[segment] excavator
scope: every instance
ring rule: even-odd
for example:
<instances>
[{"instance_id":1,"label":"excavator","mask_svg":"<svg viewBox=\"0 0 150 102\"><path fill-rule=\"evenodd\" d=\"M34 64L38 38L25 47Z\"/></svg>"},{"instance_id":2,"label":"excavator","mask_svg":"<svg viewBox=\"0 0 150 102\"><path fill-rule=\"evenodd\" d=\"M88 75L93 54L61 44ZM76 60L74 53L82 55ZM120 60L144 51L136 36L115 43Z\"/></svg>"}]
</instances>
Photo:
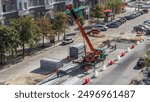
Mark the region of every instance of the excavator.
<instances>
[{"instance_id":1,"label":"excavator","mask_svg":"<svg viewBox=\"0 0 150 102\"><path fill-rule=\"evenodd\" d=\"M98 49L94 49L94 48L87 35L87 34L81 24L78 18L73 9L73 8L72 4L68 4L70 5L66 5L67 8L71 13L76 23L77 24L82 35L90 49L90 52L86 52L84 58L83 57L83 62L87 64L93 64L97 62L99 61L97 60L103 59L103 61L106 57L105 51L97 48Z\"/></svg>"}]
</instances>

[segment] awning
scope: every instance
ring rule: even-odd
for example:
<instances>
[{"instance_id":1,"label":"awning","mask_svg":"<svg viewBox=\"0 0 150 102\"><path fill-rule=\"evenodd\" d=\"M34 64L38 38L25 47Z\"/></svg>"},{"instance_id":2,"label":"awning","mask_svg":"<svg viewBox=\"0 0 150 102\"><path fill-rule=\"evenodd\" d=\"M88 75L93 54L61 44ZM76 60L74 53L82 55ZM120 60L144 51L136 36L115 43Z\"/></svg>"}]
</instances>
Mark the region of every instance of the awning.
<instances>
[{"instance_id":1,"label":"awning","mask_svg":"<svg viewBox=\"0 0 150 102\"><path fill-rule=\"evenodd\" d=\"M82 6L78 8L74 8L74 10L73 8L74 12L77 12L86 8L86 6ZM70 14L70 11L68 10L65 11L66 14Z\"/></svg>"},{"instance_id":2,"label":"awning","mask_svg":"<svg viewBox=\"0 0 150 102\"><path fill-rule=\"evenodd\" d=\"M107 10L103 10L103 12L112 12L112 10L110 9L105 9Z\"/></svg>"}]
</instances>

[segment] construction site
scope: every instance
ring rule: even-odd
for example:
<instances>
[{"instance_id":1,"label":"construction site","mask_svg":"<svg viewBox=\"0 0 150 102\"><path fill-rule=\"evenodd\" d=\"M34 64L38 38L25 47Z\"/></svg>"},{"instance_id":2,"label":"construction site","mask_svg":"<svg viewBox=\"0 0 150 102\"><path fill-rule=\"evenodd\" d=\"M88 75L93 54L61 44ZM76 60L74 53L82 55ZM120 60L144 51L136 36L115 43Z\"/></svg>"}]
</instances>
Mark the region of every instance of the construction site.
<instances>
[{"instance_id":1,"label":"construction site","mask_svg":"<svg viewBox=\"0 0 150 102\"><path fill-rule=\"evenodd\" d=\"M106 31L101 31L97 29L93 28L89 30L85 30L85 27L90 25L88 21L86 22L85 26L82 26L77 16L72 8L72 5L68 5L67 7L70 11L76 23L75 28L71 28L70 33L72 30L76 33L72 35L67 35L75 40L69 44L63 45L60 43L52 48L45 49L45 51L41 52L36 55L21 62L15 65L11 66L12 68L8 68L1 71L0 73L4 73L0 77L5 80L0 80L0 84L7 85L130 85L132 84L137 85L141 85L150 84L150 69L146 67L137 68L137 62L140 57L145 57L145 51L149 51L150 37L142 33L139 33L132 31L132 27L128 27L136 24L133 23L137 21L139 25L145 20L149 19L149 13L141 15L141 16L131 21L126 21L126 23L122 25L118 28L111 28ZM128 12L133 12L133 9ZM79 30L73 30L77 28ZM10 72L9 69L13 69ZM7 76L10 74L9 78ZM146 18L142 20L142 18Z\"/></svg>"}]
</instances>

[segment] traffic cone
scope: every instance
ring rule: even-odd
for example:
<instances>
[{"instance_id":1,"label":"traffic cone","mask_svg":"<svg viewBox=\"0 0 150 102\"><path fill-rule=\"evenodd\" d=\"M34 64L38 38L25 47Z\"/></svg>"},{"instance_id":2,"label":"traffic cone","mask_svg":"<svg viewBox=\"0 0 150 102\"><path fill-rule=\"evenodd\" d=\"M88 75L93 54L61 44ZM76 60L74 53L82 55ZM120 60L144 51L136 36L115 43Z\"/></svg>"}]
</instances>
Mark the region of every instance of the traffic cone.
<instances>
[{"instance_id":1,"label":"traffic cone","mask_svg":"<svg viewBox=\"0 0 150 102\"><path fill-rule=\"evenodd\" d=\"M106 69L106 65L103 65L103 70L105 70Z\"/></svg>"},{"instance_id":2,"label":"traffic cone","mask_svg":"<svg viewBox=\"0 0 150 102\"><path fill-rule=\"evenodd\" d=\"M97 78L99 74L98 73L97 71L94 71L94 77Z\"/></svg>"}]
</instances>

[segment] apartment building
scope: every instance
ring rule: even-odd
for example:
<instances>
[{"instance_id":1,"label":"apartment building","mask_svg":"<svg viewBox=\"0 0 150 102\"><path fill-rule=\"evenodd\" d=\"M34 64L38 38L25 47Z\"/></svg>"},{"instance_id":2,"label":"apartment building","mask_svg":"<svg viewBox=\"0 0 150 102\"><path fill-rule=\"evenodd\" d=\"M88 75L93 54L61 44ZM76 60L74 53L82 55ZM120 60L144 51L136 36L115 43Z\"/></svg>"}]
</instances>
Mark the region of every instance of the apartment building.
<instances>
[{"instance_id":1,"label":"apartment building","mask_svg":"<svg viewBox=\"0 0 150 102\"><path fill-rule=\"evenodd\" d=\"M65 5L65 1L67 0L0 0L0 23L6 25L8 24L10 19L15 18L19 18L17 17L22 16L29 15L33 17L38 17L45 16L48 11L49 11L50 18L51 16L50 14L56 11L63 11L67 13ZM99 2L99 0L73 0L75 11L79 13L79 14L84 16L85 17L89 15L89 11L92 6Z\"/></svg>"},{"instance_id":2,"label":"apartment building","mask_svg":"<svg viewBox=\"0 0 150 102\"><path fill-rule=\"evenodd\" d=\"M56 11L54 10L61 11L65 11L65 0L0 0L0 18L1 24L8 24L9 20L13 18L18 18L16 17L22 16L29 15L33 17L39 17L44 16L46 12L51 10Z\"/></svg>"}]
</instances>

